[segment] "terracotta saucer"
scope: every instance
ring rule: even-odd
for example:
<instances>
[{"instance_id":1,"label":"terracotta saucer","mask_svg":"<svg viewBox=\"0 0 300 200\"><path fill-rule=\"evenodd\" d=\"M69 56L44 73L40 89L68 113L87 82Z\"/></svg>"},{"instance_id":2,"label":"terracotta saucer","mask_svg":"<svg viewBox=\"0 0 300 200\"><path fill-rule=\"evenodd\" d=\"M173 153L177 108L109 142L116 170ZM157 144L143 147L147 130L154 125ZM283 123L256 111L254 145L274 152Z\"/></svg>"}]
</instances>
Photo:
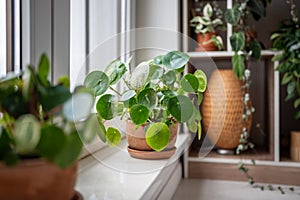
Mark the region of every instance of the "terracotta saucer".
<instances>
[{"instance_id":1,"label":"terracotta saucer","mask_svg":"<svg viewBox=\"0 0 300 200\"><path fill-rule=\"evenodd\" d=\"M135 158L142 159L152 160L163 159L167 159L171 157L176 151L176 147L172 148L173 149L164 150L159 152L155 151L142 151L134 149L133 149L128 146L127 149L130 155Z\"/></svg>"}]
</instances>

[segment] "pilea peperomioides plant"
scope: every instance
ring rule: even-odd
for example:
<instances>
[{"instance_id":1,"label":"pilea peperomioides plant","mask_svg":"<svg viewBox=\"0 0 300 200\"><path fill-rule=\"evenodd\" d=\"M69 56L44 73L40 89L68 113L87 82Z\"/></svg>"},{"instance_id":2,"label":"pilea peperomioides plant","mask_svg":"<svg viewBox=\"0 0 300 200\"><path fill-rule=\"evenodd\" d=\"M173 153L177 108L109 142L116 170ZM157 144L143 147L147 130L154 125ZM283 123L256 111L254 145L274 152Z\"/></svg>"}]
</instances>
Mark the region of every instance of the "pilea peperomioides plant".
<instances>
[{"instance_id":1,"label":"pilea peperomioides plant","mask_svg":"<svg viewBox=\"0 0 300 200\"><path fill-rule=\"evenodd\" d=\"M91 115L91 110L94 103L94 99L91 91L83 86L78 86L72 94L69 89L69 79L65 77L60 78L56 86L47 80L50 69L49 61L46 55L42 55L37 70L30 65L23 73L10 75L0 80L0 160L9 165L17 164L20 159L41 157L53 162L58 166L64 168L69 166L77 160L83 146L83 142L90 142L94 137L95 133L89 128L97 125L97 119L95 115Z\"/></svg>"},{"instance_id":2,"label":"pilea peperomioides plant","mask_svg":"<svg viewBox=\"0 0 300 200\"><path fill-rule=\"evenodd\" d=\"M196 105L200 105L202 100L202 94L206 89L207 78L202 70L196 70L194 74L189 74L181 75L185 67L189 60L189 56L179 51L173 51L163 55L158 56L148 61L140 63L132 72L129 62L124 63L119 60L115 60L110 63L104 71L94 71L89 73L84 80L84 85L94 91L94 96L99 98L96 104L96 109L99 115L99 121L101 129L101 139L113 145L117 145L120 141L121 137L120 131L114 127L105 128L103 124L103 120L110 120L119 115L123 119L128 119L132 121L136 127L143 125L145 126L146 139L148 145L153 149L157 151L163 150L168 144L170 137L170 131L168 127L176 122L182 123L186 123L190 131L195 132L198 130L198 137L201 137L201 115ZM126 87L125 91L121 93L113 88L112 86L122 81ZM199 99L191 99L184 94L195 94ZM116 93L115 95L106 93L109 90Z\"/></svg>"}]
</instances>

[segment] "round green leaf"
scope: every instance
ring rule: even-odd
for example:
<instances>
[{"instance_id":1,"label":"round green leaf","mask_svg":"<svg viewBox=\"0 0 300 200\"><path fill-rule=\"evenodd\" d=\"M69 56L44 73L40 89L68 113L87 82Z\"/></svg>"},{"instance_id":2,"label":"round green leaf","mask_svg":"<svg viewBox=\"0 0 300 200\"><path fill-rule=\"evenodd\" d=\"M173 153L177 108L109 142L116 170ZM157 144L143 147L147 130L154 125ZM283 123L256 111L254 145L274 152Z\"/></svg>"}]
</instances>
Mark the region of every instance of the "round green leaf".
<instances>
[{"instance_id":1,"label":"round green leaf","mask_svg":"<svg viewBox=\"0 0 300 200\"><path fill-rule=\"evenodd\" d=\"M199 86L199 82L197 78L192 74L187 74L181 79L180 84L183 90L190 93L196 93L194 92L198 91Z\"/></svg>"},{"instance_id":2,"label":"round green leaf","mask_svg":"<svg viewBox=\"0 0 300 200\"><path fill-rule=\"evenodd\" d=\"M14 131L14 136L16 144L17 151L20 153L28 153L34 150L37 145L38 145L40 138L41 134L40 129L41 131L41 126L39 122L36 118L36 117L30 114L25 114L27 115L23 115L17 119L15 124Z\"/></svg>"},{"instance_id":3,"label":"round green leaf","mask_svg":"<svg viewBox=\"0 0 300 200\"><path fill-rule=\"evenodd\" d=\"M89 117L92 108L94 104L94 99L92 95L90 93L86 92L79 92L74 94L73 94L71 99L68 100L63 106L63 113L67 120L76 122L82 120L84 120Z\"/></svg>"},{"instance_id":4,"label":"round green leaf","mask_svg":"<svg viewBox=\"0 0 300 200\"><path fill-rule=\"evenodd\" d=\"M207 84L207 78L205 73L201 70L196 70L194 73L194 74L198 80L199 81L199 85L198 90L200 92L204 92L206 90Z\"/></svg>"},{"instance_id":5,"label":"round green leaf","mask_svg":"<svg viewBox=\"0 0 300 200\"><path fill-rule=\"evenodd\" d=\"M178 69L186 65L189 60L189 55L186 54L182 52L178 51L172 51L168 53L163 57L163 63L167 68L172 69Z\"/></svg>"},{"instance_id":6,"label":"round green leaf","mask_svg":"<svg viewBox=\"0 0 300 200\"><path fill-rule=\"evenodd\" d=\"M144 86L147 82L149 75L149 64L146 62L141 62L132 73L130 81L130 85L135 89L140 89L144 87Z\"/></svg>"},{"instance_id":7,"label":"round green leaf","mask_svg":"<svg viewBox=\"0 0 300 200\"><path fill-rule=\"evenodd\" d=\"M100 71L94 71L90 73L85 77L84 84L86 87L91 89L94 91L94 95L97 96L101 95L102 94L108 89L109 85L109 79L107 75L104 72Z\"/></svg>"},{"instance_id":8,"label":"round green leaf","mask_svg":"<svg viewBox=\"0 0 300 200\"><path fill-rule=\"evenodd\" d=\"M80 135L82 140L87 143L91 142L94 138L96 134L100 137L101 140L105 142L106 132L105 128L101 121L97 118L96 114L92 114L84 123L84 125Z\"/></svg>"},{"instance_id":9,"label":"round green leaf","mask_svg":"<svg viewBox=\"0 0 300 200\"><path fill-rule=\"evenodd\" d=\"M149 115L149 111L147 107L143 105L137 104L133 106L130 110L130 117L134 124L136 125L140 125L145 123L148 119Z\"/></svg>"},{"instance_id":10,"label":"round green leaf","mask_svg":"<svg viewBox=\"0 0 300 200\"><path fill-rule=\"evenodd\" d=\"M170 131L168 126L164 123L158 122L160 123L155 123L153 124L147 129L146 134L146 141L149 146L156 151L161 151L168 145L170 138Z\"/></svg>"},{"instance_id":11,"label":"round green leaf","mask_svg":"<svg viewBox=\"0 0 300 200\"><path fill-rule=\"evenodd\" d=\"M160 65L161 63L162 65L163 59L163 55L158 55L160 56L156 56L153 60L153 63L156 64Z\"/></svg>"},{"instance_id":12,"label":"round green leaf","mask_svg":"<svg viewBox=\"0 0 300 200\"><path fill-rule=\"evenodd\" d=\"M231 8L233 9L228 9L225 13L225 18L227 22L233 25L237 25L237 24L239 20L241 15L240 11L236 8Z\"/></svg>"},{"instance_id":13,"label":"round green leaf","mask_svg":"<svg viewBox=\"0 0 300 200\"><path fill-rule=\"evenodd\" d=\"M171 84L175 83L176 79L176 74L175 72L170 70L171 71L166 72L163 76L162 78L164 83L167 85L173 85Z\"/></svg>"},{"instance_id":14,"label":"round green leaf","mask_svg":"<svg viewBox=\"0 0 300 200\"><path fill-rule=\"evenodd\" d=\"M149 75L148 79L151 80L156 80L160 78L163 74L163 68L157 65L151 64L150 63L149 70Z\"/></svg>"},{"instance_id":15,"label":"round green leaf","mask_svg":"<svg viewBox=\"0 0 300 200\"><path fill-rule=\"evenodd\" d=\"M167 107L168 111L175 117L177 121L181 122L185 122L191 118L193 114L193 109L194 107L190 99L187 97L183 95L179 95L174 97L173 97L170 99L169 99Z\"/></svg>"},{"instance_id":16,"label":"round green leaf","mask_svg":"<svg viewBox=\"0 0 300 200\"><path fill-rule=\"evenodd\" d=\"M126 72L127 71L126 66L124 63L119 60L115 60L110 63L109 64L106 68L104 72L109 77L110 85L116 84L123 76Z\"/></svg>"},{"instance_id":17,"label":"round green leaf","mask_svg":"<svg viewBox=\"0 0 300 200\"><path fill-rule=\"evenodd\" d=\"M146 88L148 89L145 89L139 93L137 97L138 101L138 103L145 106L150 109L154 108L156 105L158 100L155 90L151 88Z\"/></svg>"},{"instance_id":18,"label":"round green leaf","mask_svg":"<svg viewBox=\"0 0 300 200\"><path fill-rule=\"evenodd\" d=\"M103 119L109 120L115 117L117 113L117 105L118 107L117 99L116 97L110 94L106 94L99 98L99 99L96 105L96 109L99 114L100 114Z\"/></svg>"},{"instance_id":19,"label":"round green leaf","mask_svg":"<svg viewBox=\"0 0 300 200\"><path fill-rule=\"evenodd\" d=\"M107 132L106 136L108 144L113 145L111 146L116 146L120 143L121 139L121 135L118 129L111 127L110 126L107 130Z\"/></svg>"}]
</instances>

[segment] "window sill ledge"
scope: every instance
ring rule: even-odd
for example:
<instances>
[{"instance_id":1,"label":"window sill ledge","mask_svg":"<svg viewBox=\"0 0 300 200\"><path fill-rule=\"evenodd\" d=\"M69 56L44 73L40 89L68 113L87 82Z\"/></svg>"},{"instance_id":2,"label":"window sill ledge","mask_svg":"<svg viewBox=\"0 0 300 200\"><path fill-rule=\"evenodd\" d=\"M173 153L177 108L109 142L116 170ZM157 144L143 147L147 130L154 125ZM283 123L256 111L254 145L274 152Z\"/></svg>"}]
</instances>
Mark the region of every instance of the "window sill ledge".
<instances>
[{"instance_id":1,"label":"window sill ledge","mask_svg":"<svg viewBox=\"0 0 300 200\"><path fill-rule=\"evenodd\" d=\"M126 150L127 142L123 141L118 147L107 147L83 159L79 162L79 166L76 189L83 195L84 199L90 200L101 199L148 199L153 197L154 193L159 193L165 186L167 182L171 177L173 172L178 166L178 162L179 158L188 147L192 140L191 134L185 133L187 134L179 134L176 143L177 151L170 159L158 160L144 160L132 158Z\"/></svg>"}]
</instances>

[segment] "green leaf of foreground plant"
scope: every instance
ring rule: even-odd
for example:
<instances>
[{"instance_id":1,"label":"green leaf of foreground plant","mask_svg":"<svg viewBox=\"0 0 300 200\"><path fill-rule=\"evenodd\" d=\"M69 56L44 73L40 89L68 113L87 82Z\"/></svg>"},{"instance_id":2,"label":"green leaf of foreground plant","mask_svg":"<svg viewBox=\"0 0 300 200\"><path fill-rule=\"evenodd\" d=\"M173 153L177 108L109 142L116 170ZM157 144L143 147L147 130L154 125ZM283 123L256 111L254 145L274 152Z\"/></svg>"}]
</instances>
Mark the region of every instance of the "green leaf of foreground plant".
<instances>
[{"instance_id":1,"label":"green leaf of foreground plant","mask_svg":"<svg viewBox=\"0 0 300 200\"><path fill-rule=\"evenodd\" d=\"M109 120L113 118L117 115L117 106L118 106L117 102L117 98L114 96L110 94L105 94L99 99L96 105L96 109L99 114L100 114L103 119Z\"/></svg>"},{"instance_id":2,"label":"green leaf of foreground plant","mask_svg":"<svg viewBox=\"0 0 300 200\"><path fill-rule=\"evenodd\" d=\"M88 88L92 89L94 91L94 95L97 96L102 95L108 89L109 85L109 79L107 75L104 72L100 71L93 71L86 76L84 80L84 85Z\"/></svg>"},{"instance_id":3,"label":"green leaf of foreground plant","mask_svg":"<svg viewBox=\"0 0 300 200\"><path fill-rule=\"evenodd\" d=\"M198 91L200 92L204 92L206 90L207 84L207 78L205 73L201 70L196 70L194 73L194 74L197 78L199 82L199 84Z\"/></svg>"},{"instance_id":4,"label":"green leaf of foreground plant","mask_svg":"<svg viewBox=\"0 0 300 200\"><path fill-rule=\"evenodd\" d=\"M43 55L41 56L38 68L38 76L41 82L44 86L48 86L49 85L49 81L48 83L47 79L50 69L50 66L49 61L46 55L45 54L41 54Z\"/></svg>"},{"instance_id":5,"label":"green leaf of foreground plant","mask_svg":"<svg viewBox=\"0 0 300 200\"><path fill-rule=\"evenodd\" d=\"M198 91L199 86L199 82L197 78L192 74L187 74L181 79L180 84L182 88L185 92L194 93Z\"/></svg>"},{"instance_id":6,"label":"green leaf of foreground plant","mask_svg":"<svg viewBox=\"0 0 300 200\"><path fill-rule=\"evenodd\" d=\"M228 9L225 13L225 19L227 22L228 23L233 25L237 25L238 21L239 21L241 14L239 10L235 8L231 8L233 9Z\"/></svg>"},{"instance_id":7,"label":"green leaf of foreground plant","mask_svg":"<svg viewBox=\"0 0 300 200\"><path fill-rule=\"evenodd\" d=\"M190 56L182 52L178 51L172 51L168 53L163 57L163 64L169 69L177 69L181 68L187 64L189 60Z\"/></svg>"},{"instance_id":8,"label":"green leaf of foreground plant","mask_svg":"<svg viewBox=\"0 0 300 200\"><path fill-rule=\"evenodd\" d=\"M112 146L116 146L120 143L121 139L121 134L118 129L111 127L110 126L107 130L106 138L109 145L110 144Z\"/></svg>"},{"instance_id":9,"label":"green leaf of foreground plant","mask_svg":"<svg viewBox=\"0 0 300 200\"><path fill-rule=\"evenodd\" d=\"M243 32L236 32L238 33L233 33L233 34L230 38L230 43L232 47L233 51L237 52L241 50L243 50L243 49L245 45L245 36Z\"/></svg>"},{"instance_id":10,"label":"green leaf of foreground plant","mask_svg":"<svg viewBox=\"0 0 300 200\"><path fill-rule=\"evenodd\" d=\"M38 145L37 148L38 151L41 155L49 160L53 160L56 156L62 149L65 144L66 140L66 138L63 131L59 128L53 125L48 125L41 128L41 137Z\"/></svg>"},{"instance_id":11,"label":"green leaf of foreground plant","mask_svg":"<svg viewBox=\"0 0 300 200\"><path fill-rule=\"evenodd\" d=\"M193 114L193 109L194 107L190 99L187 97L183 95L180 95L173 97L170 99L169 99L167 107L168 111L175 117L178 122L185 122L191 118Z\"/></svg>"},{"instance_id":12,"label":"green leaf of foreground plant","mask_svg":"<svg viewBox=\"0 0 300 200\"><path fill-rule=\"evenodd\" d=\"M42 87L39 88L39 99L43 107L43 108L46 112L51 110L56 107L61 105L67 101L71 96L71 94L69 90L65 87L60 85L58 86L46 88Z\"/></svg>"},{"instance_id":13,"label":"green leaf of foreground plant","mask_svg":"<svg viewBox=\"0 0 300 200\"><path fill-rule=\"evenodd\" d=\"M124 63L119 60L115 60L110 63L109 64L106 68L104 72L109 78L110 85L113 85L117 83L123 76L126 72L127 71L126 66Z\"/></svg>"},{"instance_id":14,"label":"green leaf of foreground plant","mask_svg":"<svg viewBox=\"0 0 300 200\"><path fill-rule=\"evenodd\" d=\"M64 103L63 108L63 113L67 120L75 122L82 120L84 120L88 118L94 105L94 97L88 92L78 92L74 94L73 94L71 98L66 102Z\"/></svg>"},{"instance_id":15,"label":"green leaf of foreground plant","mask_svg":"<svg viewBox=\"0 0 300 200\"><path fill-rule=\"evenodd\" d=\"M27 115L23 115L16 120L14 130L14 136L16 144L16 148L18 152L22 154L26 153L30 153L35 149L39 142L41 134L40 129L41 131L41 126L39 122L36 117L30 114L25 114Z\"/></svg>"},{"instance_id":16,"label":"green leaf of foreground plant","mask_svg":"<svg viewBox=\"0 0 300 200\"><path fill-rule=\"evenodd\" d=\"M244 57L241 55L235 54L232 58L233 70L235 74L239 80L242 80L244 73L245 68L244 61Z\"/></svg>"},{"instance_id":17,"label":"green leaf of foreground plant","mask_svg":"<svg viewBox=\"0 0 300 200\"><path fill-rule=\"evenodd\" d=\"M149 115L149 111L147 107L143 105L139 104L137 104L133 106L130 110L130 117L134 124L136 125L140 125L145 123L148 119Z\"/></svg>"},{"instance_id":18,"label":"green leaf of foreground plant","mask_svg":"<svg viewBox=\"0 0 300 200\"><path fill-rule=\"evenodd\" d=\"M146 141L149 146L156 151L161 151L168 145L170 138L170 131L168 126L164 123L160 123L162 122L158 123L155 123L153 124L147 129L146 134Z\"/></svg>"},{"instance_id":19,"label":"green leaf of foreground plant","mask_svg":"<svg viewBox=\"0 0 300 200\"><path fill-rule=\"evenodd\" d=\"M73 164L77 159L81 152L83 145L81 140L77 132L74 132L69 135L66 135L66 140L64 145L60 152L56 155L53 161L59 166L63 168L66 168Z\"/></svg>"},{"instance_id":20,"label":"green leaf of foreground plant","mask_svg":"<svg viewBox=\"0 0 300 200\"><path fill-rule=\"evenodd\" d=\"M99 121L96 114L93 114L89 116L89 118L85 121L83 123L83 127L81 131L80 129L80 138L81 138L83 142L88 143L92 142L92 141L97 134L104 143L106 140L106 131L104 126L100 120Z\"/></svg>"},{"instance_id":21,"label":"green leaf of foreground plant","mask_svg":"<svg viewBox=\"0 0 300 200\"><path fill-rule=\"evenodd\" d=\"M149 109L151 109L155 107L157 103L158 99L157 95L154 89L150 88L147 88L145 89L139 93L137 97L138 103L145 106Z\"/></svg>"},{"instance_id":22,"label":"green leaf of foreground plant","mask_svg":"<svg viewBox=\"0 0 300 200\"><path fill-rule=\"evenodd\" d=\"M17 164L18 160L18 157L15 151L15 150L12 149L10 145L12 142L6 130L0 125L0 160L3 160L7 166L11 166Z\"/></svg>"}]
</instances>

